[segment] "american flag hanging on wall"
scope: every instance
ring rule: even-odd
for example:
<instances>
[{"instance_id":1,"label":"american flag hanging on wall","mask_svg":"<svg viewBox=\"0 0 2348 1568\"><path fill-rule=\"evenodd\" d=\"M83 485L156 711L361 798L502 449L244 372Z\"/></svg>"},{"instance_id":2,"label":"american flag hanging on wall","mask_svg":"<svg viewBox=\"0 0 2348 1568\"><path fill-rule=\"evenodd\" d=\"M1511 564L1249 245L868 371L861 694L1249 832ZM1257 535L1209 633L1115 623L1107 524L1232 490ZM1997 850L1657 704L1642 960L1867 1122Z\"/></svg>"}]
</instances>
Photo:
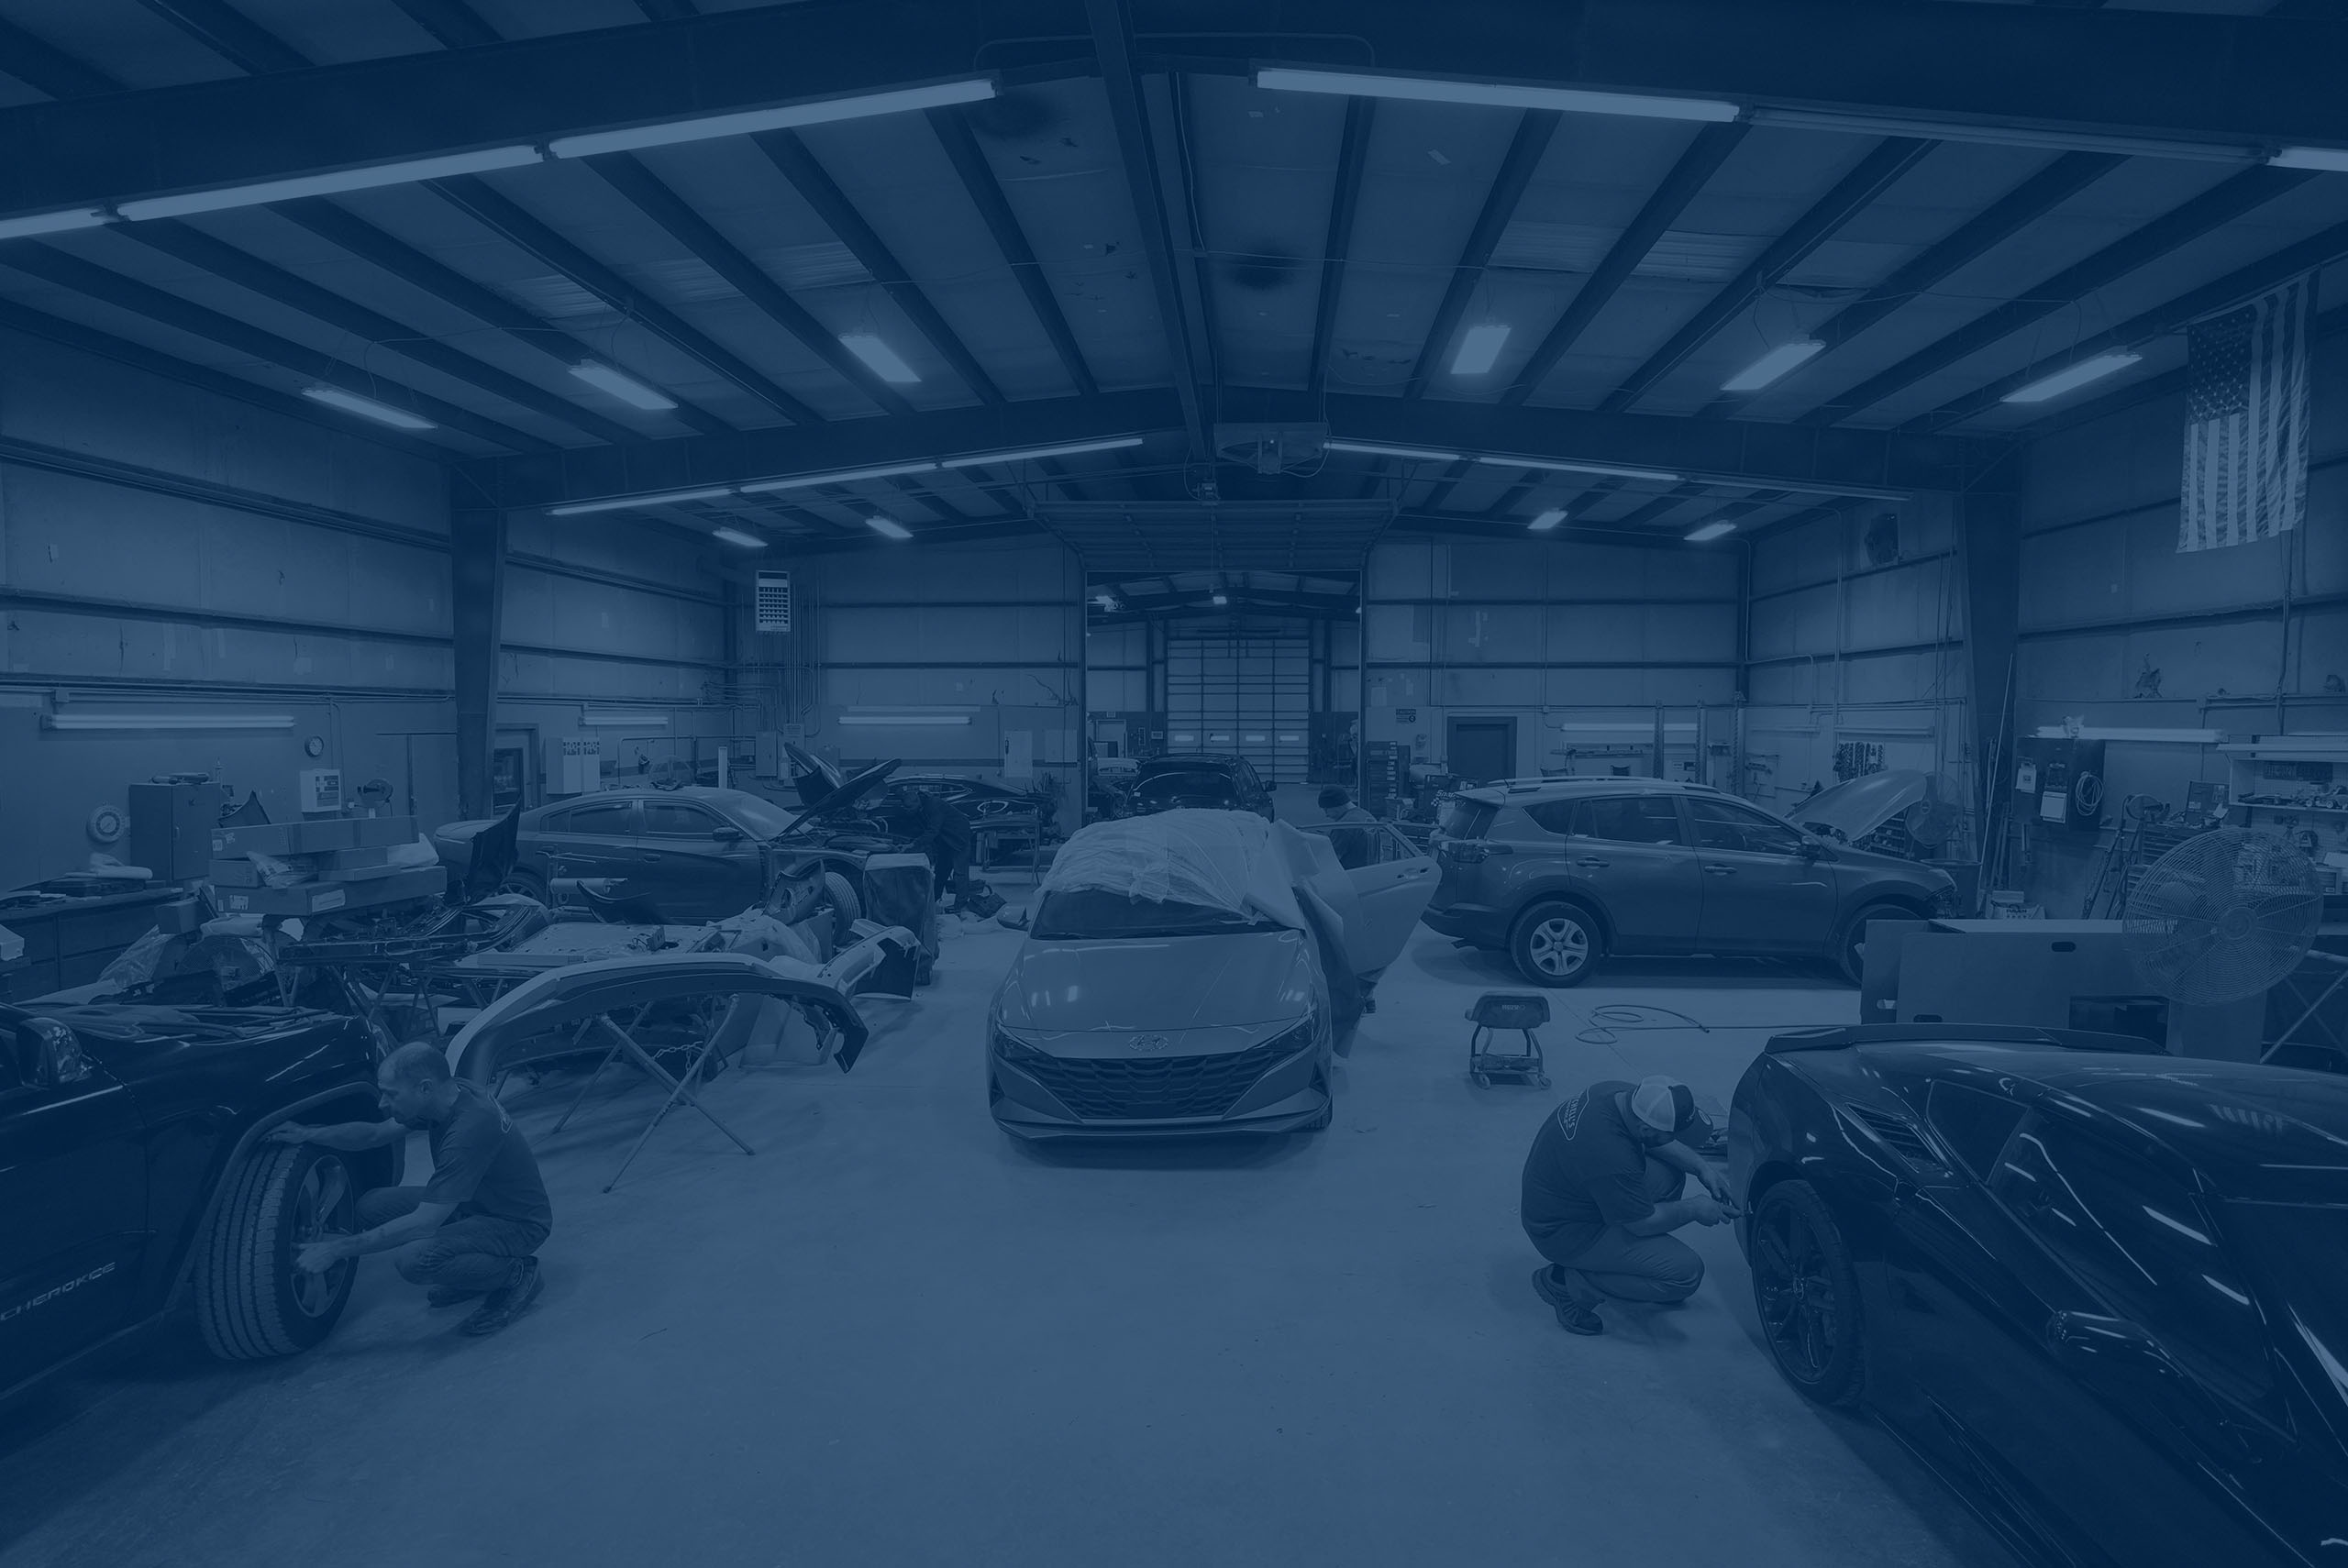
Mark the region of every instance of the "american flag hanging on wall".
<instances>
[{"instance_id":1,"label":"american flag hanging on wall","mask_svg":"<svg viewBox=\"0 0 2348 1568\"><path fill-rule=\"evenodd\" d=\"M2300 525L2307 509L2309 383L2306 330L2315 281L2309 274L2233 311L2188 327L2188 385L2178 549L2183 552L2235 545L2275 536Z\"/></svg>"}]
</instances>

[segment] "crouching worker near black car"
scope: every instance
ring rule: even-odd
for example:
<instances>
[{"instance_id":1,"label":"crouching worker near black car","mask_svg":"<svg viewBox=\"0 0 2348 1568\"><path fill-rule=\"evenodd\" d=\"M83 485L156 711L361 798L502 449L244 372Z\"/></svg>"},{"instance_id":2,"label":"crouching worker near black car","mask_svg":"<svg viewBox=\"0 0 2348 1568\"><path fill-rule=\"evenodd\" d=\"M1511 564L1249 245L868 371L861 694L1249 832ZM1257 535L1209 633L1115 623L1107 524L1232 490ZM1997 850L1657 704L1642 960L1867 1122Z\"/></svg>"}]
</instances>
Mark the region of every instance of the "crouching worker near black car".
<instances>
[{"instance_id":1,"label":"crouching worker near black car","mask_svg":"<svg viewBox=\"0 0 2348 1568\"><path fill-rule=\"evenodd\" d=\"M1527 1234L1550 1264L1534 1275L1534 1287L1568 1331L1588 1335L1604 1331L1595 1307L1605 1298L1661 1305L1684 1301L1701 1285L1704 1265L1695 1251L1668 1233L1687 1224L1720 1225L1735 1213L1726 1175L1678 1140L1701 1121L1688 1087L1657 1074L1635 1085L1612 1080L1594 1084L1545 1117L1522 1174L1521 1219ZM1705 1196L1680 1197L1691 1175L1704 1187Z\"/></svg>"},{"instance_id":2,"label":"crouching worker near black car","mask_svg":"<svg viewBox=\"0 0 2348 1568\"><path fill-rule=\"evenodd\" d=\"M316 1273L363 1253L396 1250L393 1264L404 1279L427 1287L427 1304L437 1308L480 1297L482 1303L461 1327L470 1335L503 1329L527 1308L541 1287L536 1252L551 1231L551 1209L533 1153L511 1116L479 1087L454 1079L441 1050L420 1041L402 1046L388 1055L378 1071L379 1099L388 1120L316 1127L288 1124L271 1132L272 1141L349 1152L394 1145L416 1129L426 1132L433 1161L433 1179L426 1186L381 1188L361 1194L356 1205L360 1233L323 1239L302 1248L296 1266Z\"/></svg>"}]
</instances>

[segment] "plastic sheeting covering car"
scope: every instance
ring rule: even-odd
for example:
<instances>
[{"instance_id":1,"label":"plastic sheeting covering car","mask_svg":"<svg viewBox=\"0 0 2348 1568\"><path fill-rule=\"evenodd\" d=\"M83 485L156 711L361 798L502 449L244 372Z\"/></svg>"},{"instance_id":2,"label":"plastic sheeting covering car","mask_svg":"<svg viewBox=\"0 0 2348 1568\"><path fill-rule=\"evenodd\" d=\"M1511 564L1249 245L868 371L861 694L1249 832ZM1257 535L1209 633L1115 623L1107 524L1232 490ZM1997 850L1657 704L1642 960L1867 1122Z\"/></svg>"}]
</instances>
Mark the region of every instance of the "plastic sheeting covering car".
<instances>
[{"instance_id":1,"label":"plastic sheeting covering car","mask_svg":"<svg viewBox=\"0 0 2348 1568\"><path fill-rule=\"evenodd\" d=\"M1182 810L1086 825L1061 846L1037 890L1040 899L1063 890L1102 890L1133 899L1218 910L1300 930L1310 930L1295 886L1312 874L1313 867L1304 836L1245 812Z\"/></svg>"}]
</instances>

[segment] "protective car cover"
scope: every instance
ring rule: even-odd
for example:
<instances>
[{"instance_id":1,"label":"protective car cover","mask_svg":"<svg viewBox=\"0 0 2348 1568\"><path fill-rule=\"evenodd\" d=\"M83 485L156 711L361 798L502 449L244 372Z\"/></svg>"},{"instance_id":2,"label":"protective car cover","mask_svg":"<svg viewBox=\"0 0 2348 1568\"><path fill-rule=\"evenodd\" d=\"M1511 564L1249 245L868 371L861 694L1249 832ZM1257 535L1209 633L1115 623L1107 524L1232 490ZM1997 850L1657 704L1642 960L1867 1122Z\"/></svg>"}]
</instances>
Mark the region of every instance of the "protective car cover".
<instances>
[{"instance_id":1,"label":"protective car cover","mask_svg":"<svg viewBox=\"0 0 2348 1568\"><path fill-rule=\"evenodd\" d=\"M1290 830L1285 835L1257 815L1224 811L1180 810L1094 823L1080 829L1060 847L1038 888L1039 898L1068 890L1102 890L1130 898L1198 906L1311 931L1296 887L1313 874L1311 861L1299 859L1304 836Z\"/></svg>"}]
</instances>

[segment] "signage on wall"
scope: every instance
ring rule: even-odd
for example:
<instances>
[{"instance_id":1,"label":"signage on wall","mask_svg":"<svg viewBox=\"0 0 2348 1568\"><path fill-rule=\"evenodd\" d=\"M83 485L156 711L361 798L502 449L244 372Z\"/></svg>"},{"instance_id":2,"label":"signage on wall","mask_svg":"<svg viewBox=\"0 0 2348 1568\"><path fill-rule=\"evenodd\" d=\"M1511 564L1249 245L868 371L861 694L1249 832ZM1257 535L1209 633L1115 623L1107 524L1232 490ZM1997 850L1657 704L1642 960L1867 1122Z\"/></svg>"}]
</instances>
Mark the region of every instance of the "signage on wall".
<instances>
[{"instance_id":1,"label":"signage on wall","mask_svg":"<svg viewBox=\"0 0 2348 1568\"><path fill-rule=\"evenodd\" d=\"M1409 724L1417 723L1417 712L1415 708L1398 707L1394 711L1394 719L1399 723Z\"/></svg>"},{"instance_id":2,"label":"signage on wall","mask_svg":"<svg viewBox=\"0 0 2348 1568\"><path fill-rule=\"evenodd\" d=\"M788 633L791 629L791 579L789 570L762 570L755 573L755 628L759 633Z\"/></svg>"}]
</instances>

